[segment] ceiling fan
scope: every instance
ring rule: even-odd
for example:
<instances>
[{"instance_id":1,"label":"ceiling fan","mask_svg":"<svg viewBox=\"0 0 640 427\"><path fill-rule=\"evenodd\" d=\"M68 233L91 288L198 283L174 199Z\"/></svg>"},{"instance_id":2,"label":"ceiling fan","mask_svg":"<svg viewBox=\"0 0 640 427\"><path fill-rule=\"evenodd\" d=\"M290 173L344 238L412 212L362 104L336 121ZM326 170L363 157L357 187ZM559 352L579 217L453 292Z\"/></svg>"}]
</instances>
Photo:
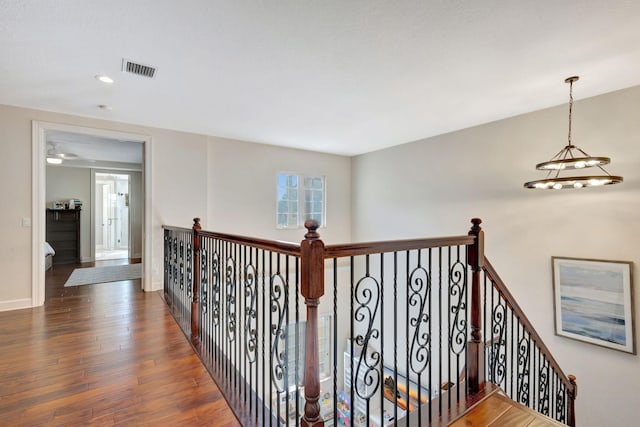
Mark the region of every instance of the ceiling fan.
<instances>
[{"instance_id":1,"label":"ceiling fan","mask_svg":"<svg viewBox=\"0 0 640 427\"><path fill-rule=\"evenodd\" d=\"M47 144L48 147L46 161L50 164L61 164L65 160L75 160L80 159L78 155L74 153L61 151L57 144L57 143L49 141Z\"/></svg>"}]
</instances>

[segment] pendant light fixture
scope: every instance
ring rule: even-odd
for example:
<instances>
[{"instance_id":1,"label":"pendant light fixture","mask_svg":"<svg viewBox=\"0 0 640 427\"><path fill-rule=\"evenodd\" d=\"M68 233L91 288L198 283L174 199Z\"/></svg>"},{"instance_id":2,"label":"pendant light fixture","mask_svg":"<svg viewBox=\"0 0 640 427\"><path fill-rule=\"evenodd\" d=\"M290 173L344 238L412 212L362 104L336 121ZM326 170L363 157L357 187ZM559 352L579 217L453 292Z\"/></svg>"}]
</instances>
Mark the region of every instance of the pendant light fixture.
<instances>
[{"instance_id":1,"label":"pendant light fixture","mask_svg":"<svg viewBox=\"0 0 640 427\"><path fill-rule=\"evenodd\" d=\"M573 144L571 139L573 98L572 91L573 83L579 79L578 75L564 79L570 86L569 118L568 137L568 144L550 160L536 165L537 170L548 171L547 178L524 183L524 188L541 189L562 189L581 188L593 186L598 186L621 183L624 178L611 175L602 167L610 163L610 158L606 157L597 157L591 156L584 151ZM561 177L560 172L566 170L585 169L583 168L596 167L605 174L595 174L576 176Z\"/></svg>"}]
</instances>

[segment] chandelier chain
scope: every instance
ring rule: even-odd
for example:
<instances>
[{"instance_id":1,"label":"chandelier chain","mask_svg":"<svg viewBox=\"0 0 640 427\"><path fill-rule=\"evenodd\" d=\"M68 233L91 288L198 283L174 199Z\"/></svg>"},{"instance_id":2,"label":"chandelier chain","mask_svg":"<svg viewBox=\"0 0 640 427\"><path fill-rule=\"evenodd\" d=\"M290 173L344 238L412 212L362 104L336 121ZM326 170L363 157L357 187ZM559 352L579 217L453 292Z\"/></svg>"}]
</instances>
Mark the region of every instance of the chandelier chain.
<instances>
[{"instance_id":1,"label":"chandelier chain","mask_svg":"<svg viewBox=\"0 0 640 427\"><path fill-rule=\"evenodd\" d=\"M572 145L571 137L572 123L572 114L573 100L572 89L573 83L573 79L570 79L569 82L570 86L569 103L569 113L568 134L568 146L571 147Z\"/></svg>"}]
</instances>

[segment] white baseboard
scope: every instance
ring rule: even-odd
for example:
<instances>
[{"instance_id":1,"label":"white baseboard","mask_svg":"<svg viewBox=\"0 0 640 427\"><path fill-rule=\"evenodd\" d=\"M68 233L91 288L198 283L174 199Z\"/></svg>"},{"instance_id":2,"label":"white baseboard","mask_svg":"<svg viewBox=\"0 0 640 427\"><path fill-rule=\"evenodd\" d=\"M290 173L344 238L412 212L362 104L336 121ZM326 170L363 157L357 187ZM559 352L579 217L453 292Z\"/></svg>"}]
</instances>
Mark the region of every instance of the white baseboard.
<instances>
[{"instance_id":1,"label":"white baseboard","mask_svg":"<svg viewBox=\"0 0 640 427\"><path fill-rule=\"evenodd\" d=\"M142 258L142 254L140 253L133 253L135 254L131 254L130 257L133 258Z\"/></svg>"},{"instance_id":2,"label":"white baseboard","mask_svg":"<svg viewBox=\"0 0 640 427\"><path fill-rule=\"evenodd\" d=\"M94 258L90 257L81 257L81 263L94 262Z\"/></svg>"},{"instance_id":3,"label":"white baseboard","mask_svg":"<svg viewBox=\"0 0 640 427\"><path fill-rule=\"evenodd\" d=\"M0 301L0 311L5 311L21 309L28 308L32 308L32 302L30 298L24 299L5 301Z\"/></svg>"}]
</instances>

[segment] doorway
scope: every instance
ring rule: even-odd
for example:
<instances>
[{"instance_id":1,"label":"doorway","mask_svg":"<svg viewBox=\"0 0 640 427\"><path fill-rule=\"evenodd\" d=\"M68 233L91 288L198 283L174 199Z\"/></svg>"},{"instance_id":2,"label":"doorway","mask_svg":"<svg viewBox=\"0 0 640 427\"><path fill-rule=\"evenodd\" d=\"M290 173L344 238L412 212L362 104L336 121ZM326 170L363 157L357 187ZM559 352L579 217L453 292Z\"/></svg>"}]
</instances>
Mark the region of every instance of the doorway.
<instances>
[{"instance_id":1,"label":"doorway","mask_svg":"<svg viewBox=\"0 0 640 427\"><path fill-rule=\"evenodd\" d=\"M95 172L95 201L96 205L94 210L95 218L95 260L101 260L130 258L130 208L130 182L128 174Z\"/></svg>"},{"instance_id":2,"label":"doorway","mask_svg":"<svg viewBox=\"0 0 640 427\"><path fill-rule=\"evenodd\" d=\"M61 132L74 133L110 139L137 142L143 147L143 162L139 178L140 194L139 222L130 228L130 234L132 229L140 229L141 248L136 248L132 256L142 258L142 286L145 291L155 290L152 280L152 235L151 228L152 222L151 211L147 208L151 203L151 193L152 171L151 166L152 150L150 136L130 133L39 121L32 121L32 128L32 241L32 284L31 307L43 305L45 296L45 264L44 260L45 226L45 209L47 205L45 199L46 182L45 177L45 169L47 153L47 135L53 132ZM92 244L88 246L92 250L96 247ZM95 230L94 225L88 230ZM93 187L89 186L93 194ZM91 215L91 221L95 216ZM130 235L129 244L132 239ZM111 165L107 168L112 169Z\"/></svg>"}]
</instances>

